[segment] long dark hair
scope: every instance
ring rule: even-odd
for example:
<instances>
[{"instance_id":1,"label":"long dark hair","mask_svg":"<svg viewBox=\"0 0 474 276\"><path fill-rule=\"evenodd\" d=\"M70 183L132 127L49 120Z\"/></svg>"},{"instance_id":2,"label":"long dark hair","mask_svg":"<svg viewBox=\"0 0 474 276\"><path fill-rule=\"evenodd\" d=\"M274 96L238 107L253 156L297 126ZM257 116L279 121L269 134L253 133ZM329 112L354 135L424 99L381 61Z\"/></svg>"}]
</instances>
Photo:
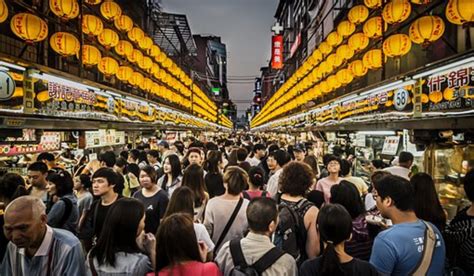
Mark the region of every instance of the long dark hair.
<instances>
[{"instance_id":1,"label":"long dark hair","mask_svg":"<svg viewBox=\"0 0 474 276\"><path fill-rule=\"evenodd\" d=\"M437 226L437 227L441 227L440 232L444 229L446 222L446 216L442 208L437 194L435 188L434 182L431 176L425 173L418 173L412 176L410 181L414 189L415 194L415 198L414 209L416 216L421 219L431 222Z\"/></svg>"},{"instance_id":2,"label":"long dark hair","mask_svg":"<svg viewBox=\"0 0 474 276\"><path fill-rule=\"evenodd\" d=\"M71 175L67 171L60 169L55 169L57 170L52 170L48 173L47 177L47 181L54 183L56 187L56 196L61 197L65 196L65 195L73 193L73 191L74 183Z\"/></svg>"},{"instance_id":3,"label":"long dark hair","mask_svg":"<svg viewBox=\"0 0 474 276\"><path fill-rule=\"evenodd\" d=\"M356 218L365 212L365 207L360 196L359 192L354 184L346 180L342 180L338 185L333 185L330 190L331 195L330 202L335 203L342 204L349 213L354 220Z\"/></svg>"},{"instance_id":4,"label":"long dark hair","mask_svg":"<svg viewBox=\"0 0 474 276\"><path fill-rule=\"evenodd\" d=\"M258 188L262 189L264 185L264 177L265 173L263 169L259 166L255 166L251 167L248 173L249 177L249 184L250 184L255 187Z\"/></svg>"},{"instance_id":5,"label":"long dark hair","mask_svg":"<svg viewBox=\"0 0 474 276\"><path fill-rule=\"evenodd\" d=\"M172 181L173 181L177 178L182 174L181 168L181 164L178 156L174 154L173 154L166 156L165 160L168 159L168 163L169 161L171 167L171 171ZM168 180L168 175L166 174L165 173L162 185L161 189L166 190L166 184Z\"/></svg>"},{"instance_id":6,"label":"long dark hair","mask_svg":"<svg viewBox=\"0 0 474 276\"><path fill-rule=\"evenodd\" d=\"M7 204L18 197L29 194L28 193L25 186L25 181L21 175L14 173L5 173L0 180L0 198L2 198L5 204Z\"/></svg>"},{"instance_id":7,"label":"long dark hair","mask_svg":"<svg viewBox=\"0 0 474 276\"><path fill-rule=\"evenodd\" d=\"M208 173L213 173L211 174L219 173L219 162L222 162L222 152L221 152L217 150L212 150L208 152L207 158L204 164L204 168L206 169Z\"/></svg>"},{"instance_id":8,"label":"long dark hair","mask_svg":"<svg viewBox=\"0 0 474 276\"><path fill-rule=\"evenodd\" d=\"M320 275L344 275L338 255L335 250L335 246L342 243L350 237L352 230L352 220L350 215L342 205L338 204L327 204L321 208L316 221L320 238L326 245L322 254L321 257Z\"/></svg>"},{"instance_id":9,"label":"long dark hair","mask_svg":"<svg viewBox=\"0 0 474 276\"><path fill-rule=\"evenodd\" d=\"M184 170L183 177L181 184L183 186L187 186L193 191L194 195L194 201L196 207L200 207L205 199L206 195L205 196L206 188L204 178L204 172L200 165L195 164L191 164Z\"/></svg>"},{"instance_id":10,"label":"long dark hair","mask_svg":"<svg viewBox=\"0 0 474 276\"><path fill-rule=\"evenodd\" d=\"M187 261L195 261L202 262L198 246L198 243L194 229L193 218L191 215L184 213L175 213L164 219L159 226L156 239L156 271L159 271L165 267L178 265L180 262Z\"/></svg>"},{"instance_id":11,"label":"long dark hair","mask_svg":"<svg viewBox=\"0 0 474 276\"><path fill-rule=\"evenodd\" d=\"M185 186L181 186L174 191L167 206L165 214L163 219L173 214L178 213L185 213L191 215L189 216L194 216L194 193L190 188Z\"/></svg>"},{"instance_id":12,"label":"long dark hair","mask_svg":"<svg viewBox=\"0 0 474 276\"><path fill-rule=\"evenodd\" d=\"M110 208L107 214L101 234L97 242L97 244L91 251L91 257L96 257L99 264L107 263L115 267L115 253L119 252L132 253L138 253L140 250L136 242L136 238L139 224L145 213L145 211L142 203L136 199L132 198L121 198L114 203Z\"/></svg>"}]
</instances>

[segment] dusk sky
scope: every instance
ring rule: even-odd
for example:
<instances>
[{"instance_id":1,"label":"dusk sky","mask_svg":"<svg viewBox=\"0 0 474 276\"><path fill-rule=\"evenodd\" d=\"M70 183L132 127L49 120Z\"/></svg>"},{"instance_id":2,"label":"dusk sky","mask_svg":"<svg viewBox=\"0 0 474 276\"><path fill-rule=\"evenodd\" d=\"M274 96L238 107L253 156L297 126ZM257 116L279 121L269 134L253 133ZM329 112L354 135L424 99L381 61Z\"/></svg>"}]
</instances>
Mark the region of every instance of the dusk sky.
<instances>
[{"instance_id":1,"label":"dusk sky","mask_svg":"<svg viewBox=\"0 0 474 276\"><path fill-rule=\"evenodd\" d=\"M228 59L228 77L239 76L260 76L260 67L266 66L270 58L271 46L271 27L274 22L273 16L279 0L163 0L164 12L186 14L193 34L211 34L221 37L222 42L226 44ZM230 98L237 102L239 117L250 105L252 98L254 84L250 81L242 84L229 83ZM246 103L239 103L245 99Z\"/></svg>"}]
</instances>

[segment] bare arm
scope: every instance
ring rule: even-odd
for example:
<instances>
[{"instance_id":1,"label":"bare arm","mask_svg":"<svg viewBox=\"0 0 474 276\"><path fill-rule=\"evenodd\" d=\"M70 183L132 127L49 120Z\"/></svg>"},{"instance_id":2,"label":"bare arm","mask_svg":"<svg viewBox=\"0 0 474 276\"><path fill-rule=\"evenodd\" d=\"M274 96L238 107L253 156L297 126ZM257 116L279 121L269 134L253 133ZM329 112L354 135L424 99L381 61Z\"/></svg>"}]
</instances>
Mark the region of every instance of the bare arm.
<instances>
[{"instance_id":1,"label":"bare arm","mask_svg":"<svg viewBox=\"0 0 474 276\"><path fill-rule=\"evenodd\" d=\"M317 207L311 207L307 212L304 217L304 221L305 227L307 230L306 250L309 260L318 256L320 252L320 247L319 236L316 230L316 219L319 211Z\"/></svg>"}]
</instances>

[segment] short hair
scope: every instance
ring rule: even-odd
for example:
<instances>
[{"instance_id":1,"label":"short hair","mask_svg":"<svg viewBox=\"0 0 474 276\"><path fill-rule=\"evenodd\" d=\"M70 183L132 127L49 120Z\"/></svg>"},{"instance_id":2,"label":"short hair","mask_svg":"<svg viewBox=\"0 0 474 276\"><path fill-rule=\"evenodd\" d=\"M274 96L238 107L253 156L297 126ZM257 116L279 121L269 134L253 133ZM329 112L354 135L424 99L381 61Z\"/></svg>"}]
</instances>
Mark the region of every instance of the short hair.
<instances>
[{"instance_id":1,"label":"short hair","mask_svg":"<svg viewBox=\"0 0 474 276\"><path fill-rule=\"evenodd\" d=\"M245 161L248 155L248 152L246 148L242 147L241 147L237 149L237 160L241 162Z\"/></svg>"},{"instance_id":2,"label":"short hair","mask_svg":"<svg viewBox=\"0 0 474 276\"><path fill-rule=\"evenodd\" d=\"M114 166L116 162L116 156L114 152L112 151L107 151L101 154L100 153L98 160L105 163L106 166L110 168Z\"/></svg>"},{"instance_id":3,"label":"short hair","mask_svg":"<svg viewBox=\"0 0 474 276\"><path fill-rule=\"evenodd\" d=\"M365 207L360 196L359 192L354 184L346 180L342 180L338 185L333 185L330 190L331 195L330 202L332 203L336 203L340 204L345 207L353 219L357 218L357 217L365 212Z\"/></svg>"},{"instance_id":4,"label":"short hair","mask_svg":"<svg viewBox=\"0 0 474 276\"><path fill-rule=\"evenodd\" d=\"M25 195L17 198L12 201L7 205L5 210L5 214L9 213L10 209L22 210L25 208L31 208L32 214L34 218L39 218L42 214L46 215L46 206L40 198L33 196L29 195Z\"/></svg>"},{"instance_id":5,"label":"short hair","mask_svg":"<svg viewBox=\"0 0 474 276\"><path fill-rule=\"evenodd\" d=\"M129 157L133 159L134 160L138 160L140 153L141 152L137 149L132 149L131 151L130 149Z\"/></svg>"},{"instance_id":6,"label":"short hair","mask_svg":"<svg viewBox=\"0 0 474 276\"><path fill-rule=\"evenodd\" d=\"M28 166L27 170L30 171L38 171L44 174L48 172L48 168L46 164L42 162L38 161L37 161Z\"/></svg>"},{"instance_id":7,"label":"short hair","mask_svg":"<svg viewBox=\"0 0 474 276\"><path fill-rule=\"evenodd\" d=\"M73 192L74 185L72 177L67 171L63 170L57 170L49 173L48 172L47 181L54 183L56 187L56 194L58 197L62 197Z\"/></svg>"},{"instance_id":8,"label":"short hair","mask_svg":"<svg viewBox=\"0 0 474 276\"><path fill-rule=\"evenodd\" d=\"M265 145L264 145L260 143L256 144L255 144L253 148L253 152L255 153L259 150L264 150L266 149Z\"/></svg>"},{"instance_id":9,"label":"short hair","mask_svg":"<svg viewBox=\"0 0 474 276\"><path fill-rule=\"evenodd\" d=\"M403 163L412 162L414 159L414 155L409 152L402 151L401 153L400 151L399 158L399 163Z\"/></svg>"},{"instance_id":10,"label":"short hair","mask_svg":"<svg viewBox=\"0 0 474 276\"><path fill-rule=\"evenodd\" d=\"M159 158L159 152L156 150L149 150L147 154L157 159Z\"/></svg>"},{"instance_id":11,"label":"short hair","mask_svg":"<svg viewBox=\"0 0 474 276\"><path fill-rule=\"evenodd\" d=\"M91 179L89 175L82 174L78 176L81 184L82 184L85 189L87 189L91 188L92 184Z\"/></svg>"},{"instance_id":12,"label":"short hair","mask_svg":"<svg viewBox=\"0 0 474 276\"><path fill-rule=\"evenodd\" d=\"M20 196L27 195L28 193L25 186L25 182L24 178L20 175L15 173L5 173L0 180L0 195L9 201L10 201Z\"/></svg>"},{"instance_id":13,"label":"short hair","mask_svg":"<svg viewBox=\"0 0 474 276\"><path fill-rule=\"evenodd\" d=\"M92 180L98 178L103 178L107 179L109 187L111 185L115 185L120 184L119 179L120 177L113 169L109 168L100 168L93 174L92 179Z\"/></svg>"},{"instance_id":14,"label":"short hair","mask_svg":"<svg viewBox=\"0 0 474 276\"><path fill-rule=\"evenodd\" d=\"M313 184L314 175L311 168L306 164L301 162L293 161L284 166L279 178L279 186L282 192L282 193L286 193L292 196L298 196L305 195L310 186Z\"/></svg>"},{"instance_id":15,"label":"short hair","mask_svg":"<svg viewBox=\"0 0 474 276\"><path fill-rule=\"evenodd\" d=\"M268 147L268 151L269 153L279 150L279 149L278 145L274 144L272 144Z\"/></svg>"},{"instance_id":16,"label":"short hair","mask_svg":"<svg viewBox=\"0 0 474 276\"><path fill-rule=\"evenodd\" d=\"M382 199L389 197L392 199L396 208L402 211L410 211L414 209L414 191L413 187L409 181L404 178L398 176L392 175L388 175L383 177L378 181L374 182L374 186L377 191L379 197Z\"/></svg>"},{"instance_id":17,"label":"short hair","mask_svg":"<svg viewBox=\"0 0 474 276\"><path fill-rule=\"evenodd\" d=\"M277 204L273 199L266 197L257 197L252 199L247 208L246 212L249 228L253 231L259 233L267 232L269 224L273 221L277 222L278 213Z\"/></svg>"},{"instance_id":18,"label":"short hair","mask_svg":"<svg viewBox=\"0 0 474 276\"><path fill-rule=\"evenodd\" d=\"M279 149L269 153L269 156L272 156L276 161L279 166L282 167L289 162L290 162L291 158L288 152Z\"/></svg>"},{"instance_id":19,"label":"short hair","mask_svg":"<svg viewBox=\"0 0 474 276\"><path fill-rule=\"evenodd\" d=\"M472 202L474 202L474 170L470 170L472 171L467 172L464 178L464 188L467 198Z\"/></svg>"},{"instance_id":20,"label":"short hair","mask_svg":"<svg viewBox=\"0 0 474 276\"><path fill-rule=\"evenodd\" d=\"M248 185L248 175L246 171L241 168L237 166L229 166L226 170L223 179L224 183L227 184L227 192L232 195L239 195Z\"/></svg>"},{"instance_id":21,"label":"short hair","mask_svg":"<svg viewBox=\"0 0 474 276\"><path fill-rule=\"evenodd\" d=\"M345 176L349 174L351 170L351 165L349 161L345 159L341 159L340 162L340 172L342 176Z\"/></svg>"},{"instance_id":22,"label":"short hair","mask_svg":"<svg viewBox=\"0 0 474 276\"><path fill-rule=\"evenodd\" d=\"M207 142L205 145L205 149L208 151L213 150L218 150L218 147L215 143L211 142Z\"/></svg>"},{"instance_id":23,"label":"short hair","mask_svg":"<svg viewBox=\"0 0 474 276\"><path fill-rule=\"evenodd\" d=\"M128 151L124 150L120 152L119 156L124 159L127 160L129 155Z\"/></svg>"},{"instance_id":24,"label":"short hair","mask_svg":"<svg viewBox=\"0 0 474 276\"><path fill-rule=\"evenodd\" d=\"M122 157L118 157L120 158L117 158L115 165L118 167L122 168L126 167L128 163L127 164L127 160L126 160Z\"/></svg>"},{"instance_id":25,"label":"short hair","mask_svg":"<svg viewBox=\"0 0 474 276\"><path fill-rule=\"evenodd\" d=\"M333 161L337 161L339 164L340 166L341 164L341 160L338 156L334 155L329 155L326 159L324 165L327 167L329 163Z\"/></svg>"},{"instance_id":26,"label":"short hair","mask_svg":"<svg viewBox=\"0 0 474 276\"><path fill-rule=\"evenodd\" d=\"M144 172L150 177L151 181L151 182L156 184L157 180L157 173L155 169L151 166L150 165L146 165L139 171L143 171Z\"/></svg>"},{"instance_id":27,"label":"short hair","mask_svg":"<svg viewBox=\"0 0 474 276\"><path fill-rule=\"evenodd\" d=\"M54 154L47 152L44 152L40 153L37 157L36 161L44 161L42 160L50 161L50 162L55 160L55 158Z\"/></svg>"}]
</instances>

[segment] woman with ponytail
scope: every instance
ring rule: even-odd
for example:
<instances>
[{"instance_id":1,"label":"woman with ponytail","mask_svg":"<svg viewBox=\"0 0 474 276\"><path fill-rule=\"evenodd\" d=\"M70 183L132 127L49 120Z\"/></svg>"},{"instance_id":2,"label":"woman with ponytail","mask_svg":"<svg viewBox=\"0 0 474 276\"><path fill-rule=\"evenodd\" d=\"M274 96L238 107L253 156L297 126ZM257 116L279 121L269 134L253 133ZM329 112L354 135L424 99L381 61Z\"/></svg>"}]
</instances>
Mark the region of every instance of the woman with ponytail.
<instances>
[{"instance_id":1,"label":"woman with ponytail","mask_svg":"<svg viewBox=\"0 0 474 276\"><path fill-rule=\"evenodd\" d=\"M320 209L318 217L316 221L318 231L320 238L324 245L324 249L321 256L314 259L308 260L303 263L300 269L300 276L319 275L358 275L362 276L369 275L379 275L374 267L367 262L354 258L346 253L343 244L351 238L352 226L352 218L346 209L341 204L327 204Z\"/></svg>"},{"instance_id":2,"label":"woman with ponytail","mask_svg":"<svg viewBox=\"0 0 474 276\"><path fill-rule=\"evenodd\" d=\"M251 167L248 173L249 175L249 186L247 190L243 191L243 197L249 200L250 200L256 197L271 197L271 196L268 192L263 190L264 182L264 175L265 175L264 171L261 167L257 166L253 166L255 167Z\"/></svg>"}]
</instances>

